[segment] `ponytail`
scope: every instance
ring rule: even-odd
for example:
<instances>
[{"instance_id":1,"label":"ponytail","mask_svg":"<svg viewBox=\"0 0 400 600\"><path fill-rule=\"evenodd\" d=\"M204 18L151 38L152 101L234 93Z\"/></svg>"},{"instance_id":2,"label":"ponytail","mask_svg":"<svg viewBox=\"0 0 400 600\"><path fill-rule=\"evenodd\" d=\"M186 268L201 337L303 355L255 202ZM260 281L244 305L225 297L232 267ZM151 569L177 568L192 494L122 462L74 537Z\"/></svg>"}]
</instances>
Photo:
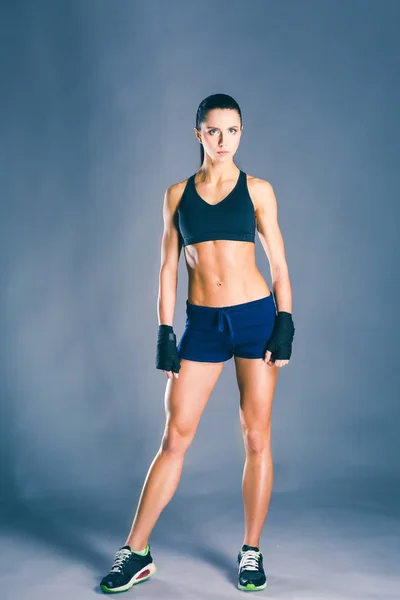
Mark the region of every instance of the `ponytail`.
<instances>
[{"instance_id":1,"label":"ponytail","mask_svg":"<svg viewBox=\"0 0 400 600\"><path fill-rule=\"evenodd\" d=\"M202 143L200 143L200 168L202 167L204 160L204 149Z\"/></svg>"}]
</instances>

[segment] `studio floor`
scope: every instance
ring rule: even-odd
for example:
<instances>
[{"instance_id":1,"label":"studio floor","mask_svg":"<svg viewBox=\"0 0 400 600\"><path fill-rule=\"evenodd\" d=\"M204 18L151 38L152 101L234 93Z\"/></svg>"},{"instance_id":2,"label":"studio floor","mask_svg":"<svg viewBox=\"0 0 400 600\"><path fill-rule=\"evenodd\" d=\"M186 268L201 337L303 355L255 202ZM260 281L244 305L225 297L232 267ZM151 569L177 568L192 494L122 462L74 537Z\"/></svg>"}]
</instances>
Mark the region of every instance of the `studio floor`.
<instances>
[{"instance_id":1,"label":"studio floor","mask_svg":"<svg viewBox=\"0 0 400 600\"><path fill-rule=\"evenodd\" d=\"M268 579L268 588L252 595L279 600L398 600L400 595L400 518L398 506L363 499L362 493L352 497L345 489L333 484L321 497L310 491L274 494L260 544ZM83 520L82 506L64 507L59 502L48 506L44 502L31 505L16 524L11 520L4 524L1 542L2 569L1 584L1 600L44 600L85 599L101 593L98 582L109 570L116 550L123 544L120 513L114 507L102 515L94 513ZM236 557L242 542L243 520L241 504L222 494L187 497L178 493L162 514L150 539L151 551L158 571L152 578L131 588L122 596L161 600L194 600L239 598L244 593L236 589Z\"/></svg>"}]
</instances>

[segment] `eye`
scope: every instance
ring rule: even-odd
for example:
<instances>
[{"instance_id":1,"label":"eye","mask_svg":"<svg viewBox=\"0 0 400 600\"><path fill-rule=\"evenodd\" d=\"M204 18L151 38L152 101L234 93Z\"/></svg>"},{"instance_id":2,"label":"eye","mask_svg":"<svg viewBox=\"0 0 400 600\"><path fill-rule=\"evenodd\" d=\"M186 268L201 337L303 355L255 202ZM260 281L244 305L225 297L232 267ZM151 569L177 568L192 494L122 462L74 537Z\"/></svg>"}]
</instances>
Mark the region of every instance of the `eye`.
<instances>
[{"instance_id":1,"label":"eye","mask_svg":"<svg viewBox=\"0 0 400 600\"><path fill-rule=\"evenodd\" d=\"M209 130L209 132L212 136L214 134L212 133L218 130L216 129L213 129ZM237 133L237 129L233 128L230 128L229 131L233 131L233 133Z\"/></svg>"}]
</instances>

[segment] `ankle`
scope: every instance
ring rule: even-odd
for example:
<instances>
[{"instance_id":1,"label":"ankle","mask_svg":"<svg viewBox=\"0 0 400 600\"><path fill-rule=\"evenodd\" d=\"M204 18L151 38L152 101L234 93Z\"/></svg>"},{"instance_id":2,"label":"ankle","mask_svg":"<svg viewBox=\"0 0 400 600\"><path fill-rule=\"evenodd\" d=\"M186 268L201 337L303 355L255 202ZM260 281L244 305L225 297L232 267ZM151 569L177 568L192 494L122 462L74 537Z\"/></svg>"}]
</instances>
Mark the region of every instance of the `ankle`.
<instances>
[{"instance_id":1,"label":"ankle","mask_svg":"<svg viewBox=\"0 0 400 600\"><path fill-rule=\"evenodd\" d=\"M125 545L129 545L132 551L139 553L143 553L145 552L147 548L148 542L144 542L139 540L139 542L134 541L136 540L131 541L127 540L129 541L126 541Z\"/></svg>"},{"instance_id":2,"label":"ankle","mask_svg":"<svg viewBox=\"0 0 400 600\"><path fill-rule=\"evenodd\" d=\"M242 545L246 545L258 548L259 550L259 540L251 540L249 541L244 541Z\"/></svg>"}]
</instances>

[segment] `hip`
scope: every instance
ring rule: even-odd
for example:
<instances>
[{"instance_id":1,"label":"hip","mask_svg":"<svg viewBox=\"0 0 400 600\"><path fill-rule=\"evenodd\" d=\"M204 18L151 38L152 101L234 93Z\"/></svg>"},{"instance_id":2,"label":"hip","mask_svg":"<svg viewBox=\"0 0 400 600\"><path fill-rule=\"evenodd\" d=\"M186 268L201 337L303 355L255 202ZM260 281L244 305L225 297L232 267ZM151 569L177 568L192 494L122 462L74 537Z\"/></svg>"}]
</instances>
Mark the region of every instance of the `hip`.
<instances>
[{"instance_id":1,"label":"hip","mask_svg":"<svg viewBox=\"0 0 400 600\"><path fill-rule=\"evenodd\" d=\"M276 306L273 293L269 291L269 294L257 299L236 304L217 307L193 304L188 300L186 300L186 327L193 330L212 331L222 331L225 329L224 324L227 324L231 334L235 332L246 331L252 328L256 329L266 325L269 328L273 326L276 314Z\"/></svg>"}]
</instances>

